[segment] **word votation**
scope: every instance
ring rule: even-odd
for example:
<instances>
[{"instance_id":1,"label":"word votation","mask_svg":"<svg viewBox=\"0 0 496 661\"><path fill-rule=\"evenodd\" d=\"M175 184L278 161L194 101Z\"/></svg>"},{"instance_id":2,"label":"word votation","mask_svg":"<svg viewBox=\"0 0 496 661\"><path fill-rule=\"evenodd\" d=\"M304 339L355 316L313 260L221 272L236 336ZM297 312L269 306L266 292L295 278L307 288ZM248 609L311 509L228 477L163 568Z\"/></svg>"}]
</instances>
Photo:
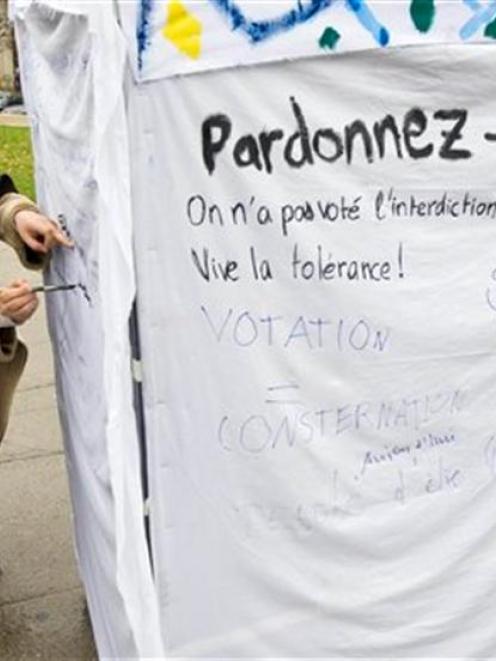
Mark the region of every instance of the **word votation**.
<instances>
[{"instance_id":1,"label":"word votation","mask_svg":"<svg viewBox=\"0 0 496 661\"><path fill-rule=\"evenodd\" d=\"M228 152L235 166L239 168L252 168L269 174L273 173L275 164L283 163L291 169L298 169L320 163L331 164L343 160L349 165L358 161L372 164L390 155L400 159L407 158L416 160L436 157L451 161L470 159L473 153L463 142L463 132L468 116L468 110L459 108L440 109L430 114L418 107L410 108L400 120L388 113L370 126L362 119L355 119L341 128L330 126L311 128L304 112L295 97L290 97L290 105L296 125L292 133L278 127L256 133L243 134L233 138L233 121L228 115L221 113L208 116L203 122L201 128L201 138L203 163L210 176L215 172L220 155ZM436 141L428 139L425 134L436 131Z\"/></svg>"},{"instance_id":2,"label":"word votation","mask_svg":"<svg viewBox=\"0 0 496 661\"><path fill-rule=\"evenodd\" d=\"M214 312L203 304L200 309L203 318L211 336L219 344L227 344L244 349L255 345L270 348L306 348L312 350L329 348L341 352L347 351L358 352L369 351L377 353L383 353L389 350L391 342L391 330L387 327L377 327L365 318L335 318L306 314L296 314L292 316L270 312L260 314L249 310L228 308L220 312Z\"/></svg>"},{"instance_id":3,"label":"word votation","mask_svg":"<svg viewBox=\"0 0 496 661\"><path fill-rule=\"evenodd\" d=\"M262 410L241 415L227 413L220 418L216 434L218 444L224 451L248 455L270 453L284 449L296 449L317 443L326 444L345 434L398 432L409 430L419 430L437 420L456 416L464 409L467 392L460 389L445 390L412 396L380 400L343 403L311 409L304 406L291 406L287 403L282 411L272 405L269 411Z\"/></svg>"}]
</instances>

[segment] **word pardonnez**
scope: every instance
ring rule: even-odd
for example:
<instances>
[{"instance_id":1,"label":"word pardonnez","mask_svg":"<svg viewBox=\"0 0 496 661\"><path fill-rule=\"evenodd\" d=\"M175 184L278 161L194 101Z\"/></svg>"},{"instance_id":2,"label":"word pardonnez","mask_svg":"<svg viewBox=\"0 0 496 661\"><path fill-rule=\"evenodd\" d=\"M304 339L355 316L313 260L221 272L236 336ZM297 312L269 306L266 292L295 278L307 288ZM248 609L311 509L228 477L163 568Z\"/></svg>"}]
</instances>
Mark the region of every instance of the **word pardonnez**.
<instances>
[{"instance_id":1,"label":"word pardonnez","mask_svg":"<svg viewBox=\"0 0 496 661\"><path fill-rule=\"evenodd\" d=\"M233 123L230 117L221 113L209 116L203 122L201 128L203 162L210 175L214 174L219 156L230 148L234 164L240 168L252 167L269 174L273 173L275 160L282 157L287 166L298 169L321 162L330 164L343 159L350 165L360 158L371 164L391 153L397 158L424 159L436 155L441 159L454 161L472 158L472 151L462 145L464 127L468 117L468 110L459 108L440 109L430 114L418 107L410 108L400 120L389 114L369 125L359 118L345 125L341 130L328 126L312 130L302 108L295 97L290 97L291 108L296 122L296 130L289 134L281 128L264 130L257 134L245 134L233 139Z\"/></svg>"}]
</instances>

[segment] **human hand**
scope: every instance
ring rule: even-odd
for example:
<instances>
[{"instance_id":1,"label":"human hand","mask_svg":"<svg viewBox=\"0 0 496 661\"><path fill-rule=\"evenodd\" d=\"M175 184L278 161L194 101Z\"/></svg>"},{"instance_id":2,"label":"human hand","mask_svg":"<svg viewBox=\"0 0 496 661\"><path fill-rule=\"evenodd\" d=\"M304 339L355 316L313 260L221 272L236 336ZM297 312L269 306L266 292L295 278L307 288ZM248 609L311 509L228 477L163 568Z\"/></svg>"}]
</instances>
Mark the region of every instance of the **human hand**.
<instances>
[{"instance_id":1,"label":"human hand","mask_svg":"<svg viewBox=\"0 0 496 661\"><path fill-rule=\"evenodd\" d=\"M56 223L40 213L36 211L26 209L16 212L14 219L14 224L20 237L27 246L36 252L45 254L51 251L53 247L60 245L68 248L73 248L74 244L59 227Z\"/></svg>"},{"instance_id":2,"label":"human hand","mask_svg":"<svg viewBox=\"0 0 496 661\"><path fill-rule=\"evenodd\" d=\"M25 280L17 280L7 287L0 288L0 315L7 317L17 324L22 324L33 315L39 304L36 294L32 292L31 287Z\"/></svg>"}]
</instances>

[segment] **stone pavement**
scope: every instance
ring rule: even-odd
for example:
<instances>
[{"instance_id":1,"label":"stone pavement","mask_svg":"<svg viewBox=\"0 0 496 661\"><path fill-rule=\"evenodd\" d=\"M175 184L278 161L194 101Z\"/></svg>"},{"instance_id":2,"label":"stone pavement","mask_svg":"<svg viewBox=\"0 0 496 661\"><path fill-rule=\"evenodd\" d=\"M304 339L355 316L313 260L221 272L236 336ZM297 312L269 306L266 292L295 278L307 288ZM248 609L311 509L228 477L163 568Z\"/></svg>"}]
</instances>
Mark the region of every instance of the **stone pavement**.
<instances>
[{"instance_id":1,"label":"stone pavement","mask_svg":"<svg viewBox=\"0 0 496 661\"><path fill-rule=\"evenodd\" d=\"M29 361L18 390L10 425L0 451L0 657L4 661L42 659L94 659L96 655L82 591L74 559L69 500L63 451L56 411L51 353L46 328L44 311L41 305L37 315L23 327L22 334L30 349ZM0 243L0 284L5 284L24 275L11 249ZM40 281L40 274L30 273L25 278L34 283Z\"/></svg>"}]
</instances>

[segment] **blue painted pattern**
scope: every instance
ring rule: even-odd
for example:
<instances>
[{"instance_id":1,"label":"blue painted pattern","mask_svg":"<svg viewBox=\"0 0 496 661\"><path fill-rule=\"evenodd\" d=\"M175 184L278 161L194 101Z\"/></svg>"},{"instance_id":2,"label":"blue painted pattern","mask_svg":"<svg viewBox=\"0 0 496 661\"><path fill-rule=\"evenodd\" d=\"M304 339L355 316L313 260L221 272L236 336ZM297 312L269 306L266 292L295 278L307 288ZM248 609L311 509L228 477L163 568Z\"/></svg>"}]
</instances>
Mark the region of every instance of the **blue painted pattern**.
<instances>
[{"instance_id":1,"label":"blue painted pattern","mask_svg":"<svg viewBox=\"0 0 496 661\"><path fill-rule=\"evenodd\" d=\"M250 19L246 17L234 0L208 0L227 16L231 24L232 29L244 32L252 43L256 44L276 35L276 34L290 30L302 23L306 22L331 5L336 0L311 0L305 4L297 0L294 8L273 19L259 21Z\"/></svg>"},{"instance_id":2,"label":"blue painted pattern","mask_svg":"<svg viewBox=\"0 0 496 661\"><path fill-rule=\"evenodd\" d=\"M271 19L257 20L247 16L236 0L205 0L224 14L232 30L242 32L253 45L259 44L279 34L292 30L333 6L340 4L346 6L354 15L359 23L372 37L379 46L384 47L390 43L390 31L378 21L368 0L293 0L294 4L292 8ZM472 15L460 29L459 35L462 40L467 40L484 28L496 17L496 0L457 0L465 5ZM151 19L156 0L139 0L139 8L136 32L139 69L142 69L144 54L151 42Z\"/></svg>"},{"instance_id":3,"label":"blue painted pattern","mask_svg":"<svg viewBox=\"0 0 496 661\"><path fill-rule=\"evenodd\" d=\"M390 39L388 30L378 22L365 0L346 0L349 7L355 14L358 20L366 30L370 32L376 41L381 46L387 46Z\"/></svg>"},{"instance_id":4,"label":"blue painted pattern","mask_svg":"<svg viewBox=\"0 0 496 661\"><path fill-rule=\"evenodd\" d=\"M261 21L248 19L234 0L208 0L228 17L233 30L239 30L245 33L251 42L255 44L266 40L282 32L288 31L309 20L324 10L329 8L332 4L336 4L338 0L311 0L305 4L297 0L294 7L274 19ZM359 22L374 38L379 45L384 46L389 43L389 34L386 28L379 24L365 0L346 0L347 7L356 15Z\"/></svg>"},{"instance_id":5,"label":"blue painted pattern","mask_svg":"<svg viewBox=\"0 0 496 661\"><path fill-rule=\"evenodd\" d=\"M140 0L138 18L136 32L138 65L140 70L141 70L143 66L143 56L150 43L151 35L151 18L153 10L154 0Z\"/></svg>"},{"instance_id":6,"label":"blue painted pattern","mask_svg":"<svg viewBox=\"0 0 496 661\"><path fill-rule=\"evenodd\" d=\"M465 4L475 13L460 30L460 36L463 40L467 40L493 20L496 15L496 1L491 1L486 6L477 0L464 0Z\"/></svg>"}]
</instances>

